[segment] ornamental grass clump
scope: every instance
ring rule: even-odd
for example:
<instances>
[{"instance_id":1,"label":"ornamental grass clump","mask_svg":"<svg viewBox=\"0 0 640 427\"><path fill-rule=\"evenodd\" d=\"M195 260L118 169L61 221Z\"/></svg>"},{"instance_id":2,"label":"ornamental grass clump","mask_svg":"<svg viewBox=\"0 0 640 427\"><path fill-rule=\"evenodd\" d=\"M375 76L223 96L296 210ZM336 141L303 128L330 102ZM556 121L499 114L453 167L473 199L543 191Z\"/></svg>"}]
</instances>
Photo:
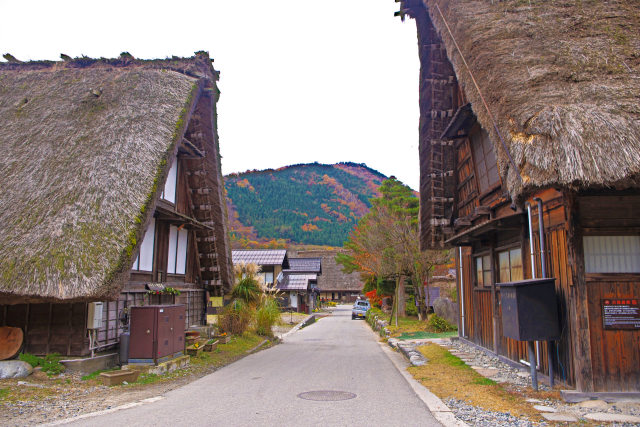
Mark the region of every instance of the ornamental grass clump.
<instances>
[{"instance_id":1,"label":"ornamental grass clump","mask_svg":"<svg viewBox=\"0 0 640 427\"><path fill-rule=\"evenodd\" d=\"M281 312L275 297L268 296L263 298L263 300L256 311L256 332L260 335L271 337L273 336L272 327L280 323Z\"/></svg>"},{"instance_id":2,"label":"ornamental grass clump","mask_svg":"<svg viewBox=\"0 0 640 427\"><path fill-rule=\"evenodd\" d=\"M220 331L224 333L228 333L236 335L240 335L247 331L253 317L251 308L242 300L236 299L224 308L218 319Z\"/></svg>"}]
</instances>

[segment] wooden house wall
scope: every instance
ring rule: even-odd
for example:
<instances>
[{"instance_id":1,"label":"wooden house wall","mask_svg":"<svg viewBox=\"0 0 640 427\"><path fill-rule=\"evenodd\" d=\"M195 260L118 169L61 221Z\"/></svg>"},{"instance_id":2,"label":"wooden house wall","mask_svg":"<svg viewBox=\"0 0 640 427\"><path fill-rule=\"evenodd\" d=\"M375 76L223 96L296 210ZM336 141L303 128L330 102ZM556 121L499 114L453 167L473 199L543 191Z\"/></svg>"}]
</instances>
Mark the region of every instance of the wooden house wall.
<instances>
[{"instance_id":1,"label":"wooden house wall","mask_svg":"<svg viewBox=\"0 0 640 427\"><path fill-rule=\"evenodd\" d=\"M87 303L53 304L46 304L21 304L0 306L0 325L5 326L20 327L24 333L25 344L24 351L36 354L57 353L64 355L82 355L84 347L88 347L88 340L86 333Z\"/></svg>"},{"instance_id":2,"label":"wooden house wall","mask_svg":"<svg viewBox=\"0 0 640 427\"><path fill-rule=\"evenodd\" d=\"M596 234L605 235L624 235L640 233L640 196L628 194L618 196L590 195L576 197L577 207L573 209L566 195L550 188L535 195L543 200L543 217L545 234L546 276L555 278L561 337L551 356L556 379L566 384L587 391L640 391L640 330L603 330L601 299L606 298L638 298L640 294L640 274L584 274L584 259L582 255L582 235ZM488 246L486 241L464 249L462 254L465 315L465 335L470 341L489 349L497 349L498 353L516 361L528 358L526 344L502 336L501 310L498 304L495 332L493 328L491 288L475 288L475 266L472 258ZM537 204L530 199L532 206L532 216L536 277L542 277L539 241ZM528 233L525 227L521 239L525 279L532 277ZM540 343L540 371L548 373L548 343ZM497 248L513 239L502 233L496 237L495 244ZM576 222L579 230L572 229L571 222ZM496 301L499 302L500 292L496 288ZM494 336L500 337L497 343L493 342Z\"/></svg>"},{"instance_id":3,"label":"wooden house wall","mask_svg":"<svg viewBox=\"0 0 640 427\"><path fill-rule=\"evenodd\" d=\"M492 244L495 252L517 245L522 248L523 268L524 278L531 278L531 263L527 225L526 222L521 231L499 232L493 237L493 243L486 241L479 242L473 247L465 247L462 252L463 262L464 295L465 313L465 336L471 341L515 361L528 360L526 342L520 342L503 336L499 286L494 291L491 287L479 288L475 286L475 270L474 257L487 252ZM547 277L555 277L562 336L553 355L554 370L556 379L570 385L574 385L574 374L573 357L570 337L571 331L568 308L572 278L568 259L566 221L562 194L554 190L545 190L536 195L543 200L543 219L545 231L545 244ZM541 261L539 243L537 205L532 200L532 224L534 231L534 248L536 271L536 277L541 277ZM548 374L548 347L546 342L539 342L540 371ZM507 213L508 206L504 206L496 210L496 216L502 216ZM496 197L500 191L493 191L489 197ZM497 272L494 265L494 281L497 281Z\"/></svg>"},{"instance_id":4,"label":"wooden house wall","mask_svg":"<svg viewBox=\"0 0 640 427\"><path fill-rule=\"evenodd\" d=\"M586 313L580 313L581 318L587 317L590 342L590 361L592 372L592 382L586 381L585 387L591 387L593 391L640 391L640 330L604 330L603 325L601 300L605 298L640 298L640 274L604 274L586 273L583 281L577 285L586 287ZM586 195L577 198L579 217L577 221L581 228L582 235L640 235L640 195L631 193L615 195ZM581 258L577 261L583 263L585 259Z\"/></svg>"},{"instance_id":5,"label":"wooden house wall","mask_svg":"<svg viewBox=\"0 0 640 427\"><path fill-rule=\"evenodd\" d=\"M58 353L65 356L84 356L90 354L87 325L88 303L57 304L53 303L21 304L0 306L0 326L20 327L24 331L25 341L23 351L38 355L52 353ZM125 307L159 304L184 304L186 308L186 316L185 327L202 324L202 318L205 308L205 293L203 289L184 289L179 296L165 295L148 295L145 289L131 290L121 293L117 301L104 302L102 327L98 330L97 337L99 349L96 351L106 350L118 344L120 335L124 330L120 318Z\"/></svg>"}]
</instances>

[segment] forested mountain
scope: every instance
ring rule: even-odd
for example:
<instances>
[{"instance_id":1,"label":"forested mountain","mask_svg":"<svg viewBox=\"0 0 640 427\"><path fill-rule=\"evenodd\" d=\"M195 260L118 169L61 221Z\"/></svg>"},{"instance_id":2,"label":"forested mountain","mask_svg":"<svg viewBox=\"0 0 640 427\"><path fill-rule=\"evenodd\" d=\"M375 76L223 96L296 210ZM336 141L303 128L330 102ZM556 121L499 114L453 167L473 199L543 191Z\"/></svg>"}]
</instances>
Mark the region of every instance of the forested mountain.
<instances>
[{"instance_id":1,"label":"forested mountain","mask_svg":"<svg viewBox=\"0 0 640 427\"><path fill-rule=\"evenodd\" d=\"M238 174L231 174L225 177L232 237L235 247L275 247L290 243L332 246L341 246L356 223L370 209L369 199L379 195L378 188L386 177L363 164L345 163L330 165L313 163L288 166L276 170L250 171Z\"/></svg>"}]
</instances>

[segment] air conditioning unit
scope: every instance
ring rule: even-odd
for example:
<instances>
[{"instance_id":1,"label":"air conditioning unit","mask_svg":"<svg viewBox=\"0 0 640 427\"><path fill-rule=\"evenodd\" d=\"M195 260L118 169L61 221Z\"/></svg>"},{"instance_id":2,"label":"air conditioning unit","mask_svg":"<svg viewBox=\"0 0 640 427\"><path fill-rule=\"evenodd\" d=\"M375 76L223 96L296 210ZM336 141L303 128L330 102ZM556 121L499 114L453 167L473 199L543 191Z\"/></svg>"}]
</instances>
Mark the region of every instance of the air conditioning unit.
<instances>
[{"instance_id":1,"label":"air conditioning unit","mask_svg":"<svg viewBox=\"0 0 640 427\"><path fill-rule=\"evenodd\" d=\"M88 310L87 329L97 329L101 328L102 324L103 312L103 302L93 302L88 304Z\"/></svg>"}]
</instances>

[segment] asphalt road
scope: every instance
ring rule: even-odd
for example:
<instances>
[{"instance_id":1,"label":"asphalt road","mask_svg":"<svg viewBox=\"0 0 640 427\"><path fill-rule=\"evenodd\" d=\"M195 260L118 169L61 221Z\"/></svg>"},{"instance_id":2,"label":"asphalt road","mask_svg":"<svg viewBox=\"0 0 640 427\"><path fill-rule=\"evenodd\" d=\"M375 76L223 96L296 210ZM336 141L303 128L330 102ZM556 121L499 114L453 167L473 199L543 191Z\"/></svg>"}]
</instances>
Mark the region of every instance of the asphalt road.
<instances>
[{"instance_id":1,"label":"asphalt road","mask_svg":"<svg viewBox=\"0 0 640 427\"><path fill-rule=\"evenodd\" d=\"M238 426L439 426L423 402L416 395L380 347L375 336L363 320L351 320L350 306L339 306L334 314L286 337L282 344L249 356L214 373L167 394L157 401L77 421L69 425L104 426L203 426L207 425ZM350 398L346 400L309 400L298 397L301 393L319 391L332 393L310 393L310 398Z\"/></svg>"}]
</instances>

